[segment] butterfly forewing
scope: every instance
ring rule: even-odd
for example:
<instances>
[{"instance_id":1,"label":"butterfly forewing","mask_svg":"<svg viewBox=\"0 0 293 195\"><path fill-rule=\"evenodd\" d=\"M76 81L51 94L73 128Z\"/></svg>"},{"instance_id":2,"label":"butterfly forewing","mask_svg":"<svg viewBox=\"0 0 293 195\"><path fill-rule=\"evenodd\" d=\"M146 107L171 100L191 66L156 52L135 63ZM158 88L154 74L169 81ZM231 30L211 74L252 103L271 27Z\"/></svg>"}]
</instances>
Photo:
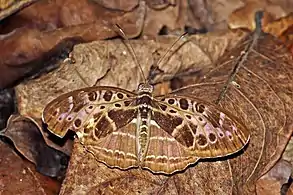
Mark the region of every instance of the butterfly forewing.
<instances>
[{"instance_id":1,"label":"butterfly forewing","mask_svg":"<svg viewBox=\"0 0 293 195\"><path fill-rule=\"evenodd\" d=\"M101 118L104 123L105 114L109 112L114 109L119 109L128 107L126 110L130 108L132 103L135 99L135 94L125 90L117 90L117 88L111 87L89 87L70 92L62 95L47 104L43 112L43 116L42 116L44 123L48 125L48 130L60 137L64 137L68 130L77 131L75 132L83 133L82 131L89 123L93 124L97 123L96 118ZM124 114L123 116L128 117Z\"/></svg>"}]
</instances>

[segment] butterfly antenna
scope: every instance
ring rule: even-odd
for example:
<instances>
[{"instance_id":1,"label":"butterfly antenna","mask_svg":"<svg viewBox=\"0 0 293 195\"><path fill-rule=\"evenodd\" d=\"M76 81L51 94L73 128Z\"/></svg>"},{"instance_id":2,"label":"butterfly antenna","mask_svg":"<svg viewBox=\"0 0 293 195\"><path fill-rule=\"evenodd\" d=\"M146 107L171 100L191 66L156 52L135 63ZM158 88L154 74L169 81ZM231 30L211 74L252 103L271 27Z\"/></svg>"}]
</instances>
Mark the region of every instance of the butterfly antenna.
<instances>
[{"instance_id":1,"label":"butterfly antenna","mask_svg":"<svg viewBox=\"0 0 293 195\"><path fill-rule=\"evenodd\" d=\"M179 41L185 37L188 33L189 32L186 32L184 33L178 38L177 39L165 53L158 61L156 64L156 66L154 70L152 71L154 71L159 68L159 66L161 63L167 56L178 42Z\"/></svg>"},{"instance_id":2,"label":"butterfly antenna","mask_svg":"<svg viewBox=\"0 0 293 195\"><path fill-rule=\"evenodd\" d=\"M130 42L128 38L125 34L121 27L117 24L115 24L117 28L118 28L120 33L128 44L131 50L131 52L135 62L138 66L143 77L144 81L145 84L147 81L142 69L142 68L139 62L135 52L133 48L131 43Z\"/></svg>"}]
</instances>

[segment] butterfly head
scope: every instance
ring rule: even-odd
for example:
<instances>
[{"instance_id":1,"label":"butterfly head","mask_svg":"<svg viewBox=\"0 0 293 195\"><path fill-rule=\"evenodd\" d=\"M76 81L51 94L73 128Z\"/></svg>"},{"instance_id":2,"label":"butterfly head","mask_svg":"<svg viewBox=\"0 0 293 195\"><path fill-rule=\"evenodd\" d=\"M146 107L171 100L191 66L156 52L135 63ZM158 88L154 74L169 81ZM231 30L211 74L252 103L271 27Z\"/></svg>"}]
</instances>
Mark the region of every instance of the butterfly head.
<instances>
[{"instance_id":1,"label":"butterfly head","mask_svg":"<svg viewBox=\"0 0 293 195\"><path fill-rule=\"evenodd\" d=\"M138 94L149 93L151 94L152 93L154 88L151 84L147 83L143 83L139 84L138 88L137 92L138 90Z\"/></svg>"}]
</instances>

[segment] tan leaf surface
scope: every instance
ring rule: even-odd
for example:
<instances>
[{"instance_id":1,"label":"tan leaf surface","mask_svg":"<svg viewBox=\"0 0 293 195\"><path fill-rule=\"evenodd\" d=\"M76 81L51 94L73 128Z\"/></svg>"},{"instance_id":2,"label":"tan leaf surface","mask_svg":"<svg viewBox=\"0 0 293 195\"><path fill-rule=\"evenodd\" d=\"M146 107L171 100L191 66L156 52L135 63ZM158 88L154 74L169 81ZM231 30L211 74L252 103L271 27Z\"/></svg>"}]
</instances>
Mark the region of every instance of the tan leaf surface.
<instances>
[{"instance_id":1,"label":"tan leaf surface","mask_svg":"<svg viewBox=\"0 0 293 195\"><path fill-rule=\"evenodd\" d=\"M241 155L228 161L232 172L234 187L233 191L238 194L244 191L245 194L255 193L255 184L256 180L270 169L281 156L284 149L292 133L292 121L293 100L292 97L293 87L291 79L293 78L293 68L292 55L288 52L287 48L273 37L269 35L262 35L259 37L248 37L242 41L239 45L230 52L226 53L219 62L216 69L207 74L205 79L200 83L182 90L181 93L192 93L201 98L207 98L212 101L216 101L220 95L229 77L233 70L237 71L234 80L229 84L226 92L220 102L221 106L230 111L242 119L242 120L251 131L251 139L246 151ZM234 69L237 65L240 69Z\"/></svg>"}]
</instances>

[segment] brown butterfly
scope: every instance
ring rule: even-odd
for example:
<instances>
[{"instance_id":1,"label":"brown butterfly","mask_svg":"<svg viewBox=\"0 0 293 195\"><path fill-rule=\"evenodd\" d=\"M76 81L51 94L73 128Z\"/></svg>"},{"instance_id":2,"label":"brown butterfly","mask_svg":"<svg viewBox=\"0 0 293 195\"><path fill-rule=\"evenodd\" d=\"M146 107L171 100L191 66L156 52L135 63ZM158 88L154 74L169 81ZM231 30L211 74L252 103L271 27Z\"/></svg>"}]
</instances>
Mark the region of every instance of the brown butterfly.
<instances>
[{"instance_id":1,"label":"brown butterfly","mask_svg":"<svg viewBox=\"0 0 293 195\"><path fill-rule=\"evenodd\" d=\"M240 150L248 143L250 135L246 127L233 115L218 106L192 96L171 94L160 96L153 96L153 87L148 81L139 85L135 93L121 88L104 86L95 86L72 91L62 95L47 104L43 112L43 122L47 124L50 131L61 138L70 130L75 132L81 144L99 161L110 167L125 169L136 167L146 168L155 173L171 174L177 171L182 171L189 165L194 163L203 158L213 158L226 156L235 153Z\"/></svg>"}]
</instances>

